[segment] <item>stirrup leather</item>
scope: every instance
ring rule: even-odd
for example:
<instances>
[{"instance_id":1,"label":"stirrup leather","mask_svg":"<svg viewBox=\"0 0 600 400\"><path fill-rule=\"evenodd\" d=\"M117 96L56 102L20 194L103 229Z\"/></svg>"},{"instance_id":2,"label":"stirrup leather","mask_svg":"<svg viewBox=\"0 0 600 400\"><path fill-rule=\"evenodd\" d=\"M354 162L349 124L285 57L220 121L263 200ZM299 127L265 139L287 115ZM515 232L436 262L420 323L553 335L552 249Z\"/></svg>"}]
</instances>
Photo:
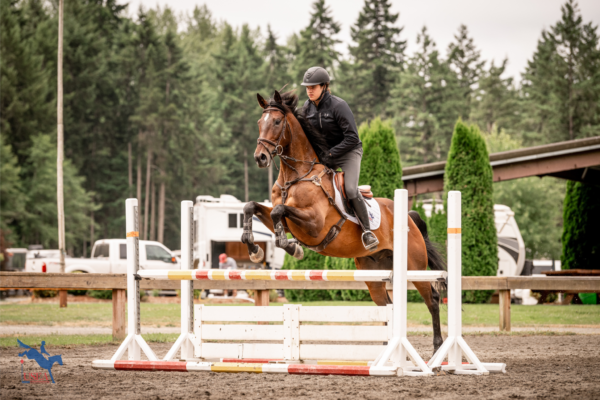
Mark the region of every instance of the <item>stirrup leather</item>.
<instances>
[{"instance_id":1,"label":"stirrup leather","mask_svg":"<svg viewBox=\"0 0 600 400\"><path fill-rule=\"evenodd\" d=\"M372 232L369 230L365 230L367 231L364 231L361 237L362 242L365 249L369 250L375 247L379 244L379 240L378 240L376 235ZM374 242L367 245L365 241L365 235L368 235L366 234L371 234L375 239L375 241Z\"/></svg>"}]
</instances>

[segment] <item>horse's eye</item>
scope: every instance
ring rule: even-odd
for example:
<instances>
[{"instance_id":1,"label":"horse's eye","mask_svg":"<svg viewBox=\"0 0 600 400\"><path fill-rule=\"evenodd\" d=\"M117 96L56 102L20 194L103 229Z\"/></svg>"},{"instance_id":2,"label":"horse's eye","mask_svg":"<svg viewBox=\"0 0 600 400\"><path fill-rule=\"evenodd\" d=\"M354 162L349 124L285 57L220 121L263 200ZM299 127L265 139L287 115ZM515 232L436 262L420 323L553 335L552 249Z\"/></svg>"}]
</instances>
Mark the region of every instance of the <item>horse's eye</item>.
<instances>
[{"instance_id":1,"label":"horse's eye","mask_svg":"<svg viewBox=\"0 0 600 400\"><path fill-rule=\"evenodd\" d=\"M276 120L275 123L277 125L279 125L281 121L282 120Z\"/></svg>"}]
</instances>

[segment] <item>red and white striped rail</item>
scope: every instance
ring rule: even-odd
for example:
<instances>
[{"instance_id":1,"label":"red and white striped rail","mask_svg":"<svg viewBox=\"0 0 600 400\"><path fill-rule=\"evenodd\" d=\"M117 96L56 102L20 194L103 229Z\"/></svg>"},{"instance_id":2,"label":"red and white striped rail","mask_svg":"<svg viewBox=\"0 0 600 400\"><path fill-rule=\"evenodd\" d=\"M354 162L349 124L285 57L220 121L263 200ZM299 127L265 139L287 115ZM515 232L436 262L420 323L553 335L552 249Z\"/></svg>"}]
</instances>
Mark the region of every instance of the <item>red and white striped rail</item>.
<instances>
[{"instance_id":1,"label":"red and white striped rail","mask_svg":"<svg viewBox=\"0 0 600 400\"><path fill-rule=\"evenodd\" d=\"M382 270L369 271L365 270L246 270L182 270L178 271L168 270L142 270L137 273L142 278L160 280L250 280L273 281L350 281L373 282L392 282L394 272ZM408 281L423 282L429 282L435 280L445 280L447 276L446 271L407 271Z\"/></svg>"},{"instance_id":2,"label":"red and white striped rail","mask_svg":"<svg viewBox=\"0 0 600 400\"><path fill-rule=\"evenodd\" d=\"M298 364L270 363L261 364L255 363L186 362L174 361L143 361L135 360L127 361L97 360L92 363L93 369L136 371L160 371L183 372L215 372L238 373L244 372L249 373L268 373L298 375L339 375L362 376L398 376L398 367L381 367L354 365L332 365Z\"/></svg>"}]
</instances>

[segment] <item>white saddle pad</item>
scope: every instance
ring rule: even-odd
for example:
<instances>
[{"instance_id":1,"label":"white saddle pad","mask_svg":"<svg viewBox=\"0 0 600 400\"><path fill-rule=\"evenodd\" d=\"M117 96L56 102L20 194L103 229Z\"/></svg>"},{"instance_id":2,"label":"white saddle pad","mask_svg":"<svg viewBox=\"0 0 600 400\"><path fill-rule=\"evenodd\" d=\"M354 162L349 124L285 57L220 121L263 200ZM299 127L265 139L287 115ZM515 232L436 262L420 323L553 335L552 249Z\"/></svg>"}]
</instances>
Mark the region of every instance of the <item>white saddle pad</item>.
<instances>
[{"instance_id":1,"label":"white saddle pad","mask_svg":"<svg viewBox=\"0 0 600 400\"><path fill-rule=\"evenodd\" d=\"M367 204L366 207L369 216L370 226L371 230L373 231L379 228L381 221L381 213L380 208L378 202L374 198L370 199L365 198ZM342 197L334 183L335 197L335 202L338 207L342 212L346 218L356 224L359 224L357 218L346 213L343 203Z\"/></svg>"}]
</instances>

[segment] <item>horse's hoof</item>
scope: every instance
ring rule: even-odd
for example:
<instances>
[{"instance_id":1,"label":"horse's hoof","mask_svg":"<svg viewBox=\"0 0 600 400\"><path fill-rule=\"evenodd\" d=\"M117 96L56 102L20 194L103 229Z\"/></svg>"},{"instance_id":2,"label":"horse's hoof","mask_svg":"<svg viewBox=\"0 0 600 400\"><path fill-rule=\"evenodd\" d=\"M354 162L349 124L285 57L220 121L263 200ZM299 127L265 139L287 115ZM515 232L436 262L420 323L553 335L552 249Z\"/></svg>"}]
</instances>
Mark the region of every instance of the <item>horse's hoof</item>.
<instances>
[{"instance_id":1,"label":"horse's hoof","mask_svg":"<svg viewBox=\"0 0 600 400\"><path fill-rule=\"evenodd\" d=\"M258 263L262 261L264 257L264 252L262 248L260 247L258 247L258 249L257 253L250 253L250 260L253 262Z\"/></svg>"},{"instance_id":2,"label":"horse's hoof","mask_svg":"<svg viewBox=\"0 0 600 400\"><path fill-rule=\"evenodd\" d=\"M300 260L302 260L304 256L304 252L302 246L298 244L296 244L296 248L293 256L297 259Z\"/></svg>"}]
</instances>

